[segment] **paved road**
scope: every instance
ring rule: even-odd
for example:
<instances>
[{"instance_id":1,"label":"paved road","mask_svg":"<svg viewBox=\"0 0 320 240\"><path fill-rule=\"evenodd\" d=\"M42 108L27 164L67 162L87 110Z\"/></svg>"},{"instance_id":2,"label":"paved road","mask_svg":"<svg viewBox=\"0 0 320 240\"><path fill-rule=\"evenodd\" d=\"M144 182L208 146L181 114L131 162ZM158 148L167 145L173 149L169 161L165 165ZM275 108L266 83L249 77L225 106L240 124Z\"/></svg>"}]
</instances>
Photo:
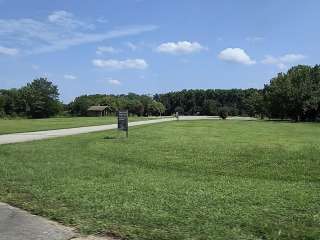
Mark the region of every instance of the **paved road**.
<instances>
[{"instance_id":1,"label":"paved road","mask_svg":"<svg viewBox=\"0 0 320 240\"><path fill-rule=\"evenodd\" d=\"M10 134L0 135L0 145L5 144L23 142L38 140L53 138L71 135L75 135L85 133L95 132L109 130L117 128L117 124L111 124L107 125L93 126L85 127L73 128L54 130L43 131L20 133L16 133ZM163 118L159 119L149 120L133 122L129 123L129 126L136 126L150 124L165 122L172 121L176 120L176 118L169 117L167 118ZM182 116L178 118L181 120L193 120L210 119L214 119L216 120L220 118L216 116ZM229 120L254 120L253 118L237 117L230 117Z\"/></svg>"}]
</instances>

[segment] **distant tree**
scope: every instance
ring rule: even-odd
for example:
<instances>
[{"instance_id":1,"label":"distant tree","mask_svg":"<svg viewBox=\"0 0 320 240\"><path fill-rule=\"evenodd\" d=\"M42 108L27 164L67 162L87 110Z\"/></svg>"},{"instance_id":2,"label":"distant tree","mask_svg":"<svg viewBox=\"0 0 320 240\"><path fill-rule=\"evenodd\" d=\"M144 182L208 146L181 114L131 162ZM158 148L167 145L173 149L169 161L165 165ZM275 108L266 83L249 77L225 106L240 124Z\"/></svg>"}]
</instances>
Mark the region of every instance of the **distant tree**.
<instances>
[{"instance_id":1,"label":"distant tree","mask_svg":"<svg viewBox=\"0 0 320 240\"><path fill-rule=\"evenodd\" d=\"M116 97L113 95L108 95L104 96L100 101L99 99L99 104L97 105L108 106L110 110L111 111L115 114L118 110L117 97Z\"/></svg>"},{"instance_id":2,"label":"distant tree","mask_svg":"<svg viewBox=\"0 0 320 240\"><path fill-rule=\"evenodd\" d=\"M53 116L58 113L61 109L61 104L58 99L59 94L57 86L54 85L49 81L45 78L42 78L34 80L26 86L21 89L21 93L25 102L26 106L26 113L33 118L44 118L48 117Z\"/></svg>"},{"instance_id":3,"label":"distant tree","mask_svg":"<svg viewBox=\"0 0 320 240\"><path fill-rule=\"evenodd\" d=\"M154 100L153 101L149 103L148 107L148 111L149 115L160 115L160 116L165 112L165 108L163 104L160 102L158 102Z\"/></svg>"},{"instance_id":4,"label":"distant tree","mask_svg":"<svg viewBox=\"0 0 320 240\"><path fill-rule=\"evenodd\" d=\"M21 89L11 89L7 90L0 90L0 95L2 99L2 108L5 113L5 115L11 116L13 117L19 115L25 115L26 104L21 93Z\"/></svg>"},{"instance_id":5,"label":"distant tree","mask_svg":"<svg viewBox=\"0 0 320 240\"><path fill-rule=\"evenodd\" d=\"M263 92L261 90L253 89L247 89L245 92L245 96L243 99L243 108L246 114L251 117L256 117L254 116L260 115L260 116L262 119L265 113L264 100Z\"/></svg>"},{"instance_id":6,"label":"distant tree","mask_svg":"<svg viewBox=\"0 0 320 240\"><path fill-rule=\"evenodd\" d=\"M140 101L135 98L131 100L128 99L127 102L127 108L130 114L136 115L139 116L143 116L144 112L144 106Z\"/></svg>"},{"instance_id":7,"label":"distant tree","mask_svg":"<svg viewBox=\"0 0 320 240\"><path fill-rule=\"evenodd\" d=\"M218 113L219 111L219 116L224 120L228 117L229 111L230 110L226 107L221 107L220 109L219 107Z\"/></svg>"},{"instance_id":8,"label":"distant tree","mask_svg":"<svg viewBox=\"0 0 320 240\"><path fill-rule=\"evenodd\" d=\"M5 98L0 91L0 118L5 116L6 114L4 108L5 102Z\"/></svg>"},{"instance_id":9,"label":"distant tree","mask_svg":"<svg viewBox=\"0 0 320 240\"><path fill-rule=\"evenodd\" d=\"M203 112L204 115L215 116L213 115L218 115L218 104L215 100L209 99L204 101Z\"/></svg>"},{"instance_id":10,"label":"distant tree","mask_svg":"<svg viewBox=\"0 0 320 240\"><path fill-rule=\"evenodd\" d=\"M87 116L88 108L92 105L94 105L92 100L90 99L85 95L82 96L78 97L73 101L73 102L69 104L71 111L71 112L73 115L82 116Z\"/></svg>"},{"instance_id":11,"label":"distant tree","mask_svg":"<svg viewBox=\"0 0 320 240\"><path fill-rule=\"evenodd\" d=\"M183 107L179 106L177 106L174 110L174 112L178 112L180 114L184 114L184 110Z\"/></svg>"},{"instance_id":12,"label":"distant tree","mask_svg":"<svg viewBox=\"0 0 320 240\"><path fill-rule=\"evenodd\" d=\"M156 101L156 106L158 113L159 111L160 116L164 114L166 109L165 110L165 106L160 102Z\"/></svg>"},{"instance_id":13,"label":"distant tree","mask_svg":"<svg viewBox=\"0 0 320 240\"><path fill-rule=\"evenodd\" d=\"M266 104L268 111L268 113L269 117L274 118L279 118L283 119L287 117L288 115L288 110L290 102L290 84L284 73L281 73L276 77L271 80L269 85L265 85L264 91L265 95Z\"/></svg>"}]
</instances>

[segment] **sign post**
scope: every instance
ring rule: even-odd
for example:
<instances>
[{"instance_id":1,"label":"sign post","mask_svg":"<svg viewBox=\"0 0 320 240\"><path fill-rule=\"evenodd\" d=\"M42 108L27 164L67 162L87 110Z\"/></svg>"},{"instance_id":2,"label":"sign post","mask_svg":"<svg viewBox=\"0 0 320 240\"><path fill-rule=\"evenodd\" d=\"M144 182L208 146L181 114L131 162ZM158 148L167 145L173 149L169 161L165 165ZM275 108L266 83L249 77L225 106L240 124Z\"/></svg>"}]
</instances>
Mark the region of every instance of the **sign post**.
<instances>
[{"instance_id":1,"label":"sign post","mask_svg":"<svg viewBox=\"0 0 320 240\"><path fill-rule=\"evenodd\" d=\"M128 110L124 111L119 111L118 114L118 130L126 131L126 136L128 139Z\"/></svg>"}]
</instances>

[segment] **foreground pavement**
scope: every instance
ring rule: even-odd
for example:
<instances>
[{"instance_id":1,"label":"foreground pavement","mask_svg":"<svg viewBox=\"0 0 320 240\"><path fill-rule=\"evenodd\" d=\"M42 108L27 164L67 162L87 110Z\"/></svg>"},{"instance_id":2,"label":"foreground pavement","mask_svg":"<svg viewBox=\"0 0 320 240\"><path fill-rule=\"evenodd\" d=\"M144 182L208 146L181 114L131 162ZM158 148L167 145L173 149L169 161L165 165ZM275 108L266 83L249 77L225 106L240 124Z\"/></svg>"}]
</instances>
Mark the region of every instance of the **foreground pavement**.
<instances>
[{"instance_id":1,"label":"foreground pavement","mask_svg":"<svg viewBox=\"0 0 320 240\"><path fill-rule=\"evenodd\" d=\"M63 129L32 132L7 134L0 135L0 145L4 144L24 142L53 138L79 134L95 132L109 130L113 129L117 129L117 124L110 124L108 125L104 125L84 127ZM156 119L152 120L148 120L133 122L129 122L129 127L143 125L152 124L177 120L176 118L172 117L168 117L164 118ZM208 119L217 120L220 118L216 116L179 116L179 120L203 120ZM227 120L255 120L254 118L244 117L231 117Z\"/></svg>"},{"instance_id":2,"label":"foreground pavement","mask_svg":"<svg viewBox=\"0 0 320 240\"><path fill-rule=\"evenodd\" d=\"M66 240L71 239L77 236L77 234L71 228L65 227L54 222L38 216L33 215L27 212L11 206L4 203L0 203L0 240Z\"/></svg>"},{"instance_id":3,"label":"foreground pavement","mask_svg":"<svg viewBox=\"0 0 320 240\"><path fill-rule=\"evenodd\" d=\"M72 240L119 240L120 238L109 237L107 236L103 237L95 236L80 236L73 228L67 227L53 221L51 221L39 216L33 215L25 211L0 202L0 240Z\"/></svg>"}]
</instances>

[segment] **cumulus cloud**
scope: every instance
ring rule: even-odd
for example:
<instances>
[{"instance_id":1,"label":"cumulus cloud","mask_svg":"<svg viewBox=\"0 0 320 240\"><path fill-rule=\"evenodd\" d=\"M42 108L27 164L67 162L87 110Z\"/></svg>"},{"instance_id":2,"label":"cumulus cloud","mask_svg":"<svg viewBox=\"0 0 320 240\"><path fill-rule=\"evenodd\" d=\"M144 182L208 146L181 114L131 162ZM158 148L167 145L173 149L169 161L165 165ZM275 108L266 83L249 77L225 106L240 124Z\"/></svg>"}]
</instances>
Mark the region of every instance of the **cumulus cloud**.
<instances>
[{"instance_id":1,"label":"cumulus cloud","mask_svg":"<svg viewBox=\"0 0 320 240\"><path fill-rule=\"evenodd\" d=\"M256 61L251 59L251 58L243 49L239 48L226 48L219 53L218 58L224 61L233 62L247 65L251 65L256 63Z\"/></svg>"},{"instance_id":2,"label":"cumulus cloud","mask_svg":"<svg viewBox=\"0 0 320 240\"><path fill-rule=\"evenodd\" d=\"M94 66L101 68L112 69L141 69L139 70L145 69L149 66L148 65L144 59L134 59L118 60L110 59L106 60L100 59L94 59L92 62Z\"/></svg>"},{"instance_id":3,"label":"cumulus cloud","mask_svg":"<svg viewBox=\"0 0 320 240\"><path fill-rule=\"evenodd\" d=\"M113 85L119 85L122 83L118 80L114 79L109 79L108 82Z\"/></svg>"},{"instance_id":4,"label":"cumulus cloud","mask_svg":"<svg viewBox=\"0 0 320 240\"><path fill-rule=\"evenodd\" d=\"M47 19L41 21L30 18L14 19L0 19L0 46L14 46L14 48L21 50L21 53L28 54L32 54L49 52L66 49L70 47L83 44L101 42L105 40L110 39L141 34L142 33L155 30L157 27L153 25L132 26L132 27L119 28L107 31L99 31L89 22L82 21L76 18L72 13L64 11L56 11L48 15Z\"/></svg>"},{"instance_id":5,"label":"cumulus cloud","mask_svg":"<svg viewBox=\"0 0 320 240\"><path fill-rule=\"evenodd\" d=\"M65 74L64 77L66 79L74 80L78 78L77 77L71 74Z\"/></svg>"},{"instance_id":6,"label":"cumulus cloud","mask_svg":"<svg viewBox=\"0 0 320 240\"><path fill-rule=\"evenodd\" d=\"M201 44L197 42L180 41L178 42L169 42L160 44L156 49L156 51L165 53L176 54L188 54L197 52L207 49L201 45Z\"/></svg>"},{"instance_id":7,"label":"cumulus cloud","mask_svg":"<svg viewBox=\"0 0 320 240\"><path fill-rule=\"evenodd\" d=\"M120 50L114 48L110 46L99 46L96 51L96 54L100 55L104 53L118 53Z\"/></svg>"},{"instance_id":8,"label":"cumulus cloud","mask_svg":"<svg viewBox=\"0 0 320 240\"><path fill-rule=\"evenodd\" d=\"M278 67L279 69L283 70L287 68L289 64L296 63L306 58L306 56L301 54L295 54L289 53L291 54L287 54L277 57L275 57L271 55L266 55L264 59L261 62L264 64L274 65Z\"/></svg>"},{"instance_id":9,"label":"cumulus cloud","mask_svg":"<svg viewBox=\"0 0 320 240\"><path fill-rule=\"evenodd\" d=\"M13 56L17 55L19 52L19 50L15 48L9 48L1 46L0 47L0 54L6 55Z\"/></svg>"}]
</instances>

